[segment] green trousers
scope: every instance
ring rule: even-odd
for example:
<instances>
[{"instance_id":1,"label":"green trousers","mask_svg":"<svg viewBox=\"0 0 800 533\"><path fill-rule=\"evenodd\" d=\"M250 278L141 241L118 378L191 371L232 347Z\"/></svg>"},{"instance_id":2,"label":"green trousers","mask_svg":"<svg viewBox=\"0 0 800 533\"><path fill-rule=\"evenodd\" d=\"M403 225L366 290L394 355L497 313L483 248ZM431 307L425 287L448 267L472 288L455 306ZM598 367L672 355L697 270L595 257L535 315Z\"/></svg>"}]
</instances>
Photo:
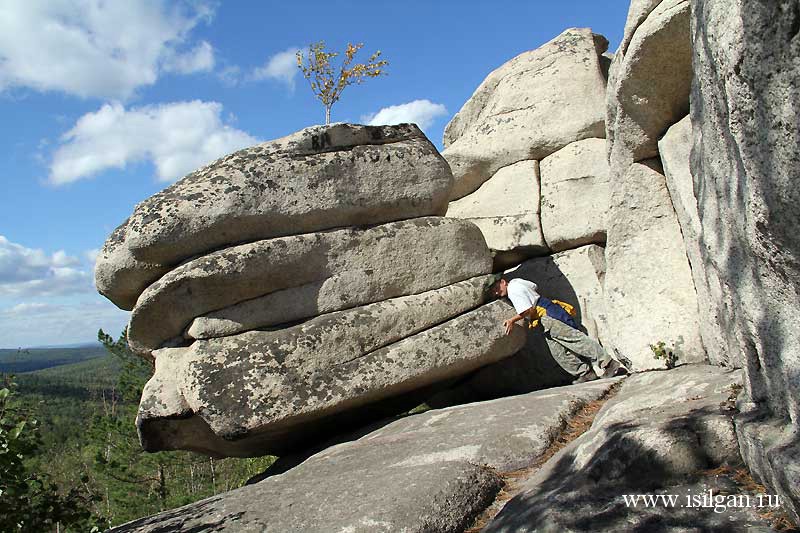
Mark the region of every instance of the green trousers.
<instances>
[{"instance_id":1,"label":"green trousers","mask_svg":"<svg viewBox=\"0 0 800 533\"><path fill-rule=\"evenodd\" d=\"M581 376L593 368L598 375L602 375L602 370L612 359L599 343L582 332L569 326L558 320L545 316L540 319L546 341L555 360L568 373L577 377Z\"/></svg>"}]
</instances>

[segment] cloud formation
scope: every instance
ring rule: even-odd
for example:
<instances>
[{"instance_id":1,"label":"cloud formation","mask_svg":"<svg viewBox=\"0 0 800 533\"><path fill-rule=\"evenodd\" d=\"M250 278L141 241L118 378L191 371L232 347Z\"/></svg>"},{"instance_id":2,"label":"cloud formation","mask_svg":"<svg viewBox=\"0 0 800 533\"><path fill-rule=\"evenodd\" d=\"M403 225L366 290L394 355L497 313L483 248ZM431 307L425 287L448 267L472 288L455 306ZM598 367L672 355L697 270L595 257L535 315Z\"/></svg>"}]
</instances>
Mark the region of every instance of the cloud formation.
<instances>
[{"instance_id":1,"label":"cloud formation","mask_svg":"<svg viewBox=\"0 0 800 533\"><path fill-rule=\"evenodd\" d=\"M362 117L362 121L370 125L390 125L404 123L416 123L423 131L431 126L438 117L447 115L447 110L445 106L441 104L434 103L426 99L419 99L403 104L395 105L383 108L376 113Z\"/></svg>"},{"instance_id":2,"label":"cloud formation","mask_svg":"<svg viewBox=\"0 0 800 533\"><path fill-rule=\"evenodd\" d=\"M202 1L130 0L109 2L104 0L4 0L0 5L0 91L15 87L23 87L41 91L58 91L82 97L125 99L131 96L138 87L152 85L163 72L191 73L211 70L214 65L213 47L205 41L197 43L191 40L190 33L198 24L210 21L214 13L211 3Z\"/></svg>"},{"instance_id":3,"label":"cloud formation","mask_svg":"<svg viewBox=\"0 0 800 533\"><path fill-rule=\"evenodd\" d=\"M81 267L81 262L77 257L69 256L63 251L58 251L49 256L39 249L32 249L10 241L4 236L0 235L0 296L49 296L92 292L94 290L91 273Z\"/></svg>"},{"instance_id":4,"label":"cloud formation","mask_svg":"<svg viewBox=\"0 0 800 533\"><path fill-rule=\"evenodd\" d=\"M251 78L255 80L273 79L285 83L292 92L295 88L295 77L299 71L297 64L296 54L300 49L296 47L291 47L286 50L278 53L270 57L264 65L253 70Z\"/></svg>"},{"instance_id":5,"label":"cloud formation","mask_svg":"<svg viewBox=\"0 0 800 533\"><path fill-rule=\"evenodd\" d=\"M128 109L119 103L105 104L96 112L86 114L78 120L74 127L62 136L60 145L54 154L50 168L49 181L56 186L91 177L110 168L124 169L128 163L151 161L155 166L159 181L172 181L232 151L255 144L258 140L244 132L223 123L221 116L222 105L215 102L191 101Z\"/></svg>"}]
</instances>

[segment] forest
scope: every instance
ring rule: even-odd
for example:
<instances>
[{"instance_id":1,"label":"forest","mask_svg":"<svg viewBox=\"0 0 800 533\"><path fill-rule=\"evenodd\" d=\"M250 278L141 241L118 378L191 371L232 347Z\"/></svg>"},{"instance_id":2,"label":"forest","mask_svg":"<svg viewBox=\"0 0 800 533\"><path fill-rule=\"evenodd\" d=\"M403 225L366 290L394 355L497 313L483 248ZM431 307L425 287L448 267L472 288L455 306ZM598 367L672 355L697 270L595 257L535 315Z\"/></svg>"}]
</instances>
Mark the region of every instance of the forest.
<instances>
[{"instance_id":1,"label":"forest","mask_svg":"<svg viewBox=\"0 0 800 533\"><path fill-rule=\"evenodd\" d=\"M275 458L271 456L249 459L216 459L188 452L145 453L140 447L134 421L142 389L153 370L150 363L133 355L127 347L124 332L116 340L102 331L97 335L102 346L0 353L0 532L20 531L31 532L98 531L239 487L271 465Z\"/></svg>"}]
</instances>

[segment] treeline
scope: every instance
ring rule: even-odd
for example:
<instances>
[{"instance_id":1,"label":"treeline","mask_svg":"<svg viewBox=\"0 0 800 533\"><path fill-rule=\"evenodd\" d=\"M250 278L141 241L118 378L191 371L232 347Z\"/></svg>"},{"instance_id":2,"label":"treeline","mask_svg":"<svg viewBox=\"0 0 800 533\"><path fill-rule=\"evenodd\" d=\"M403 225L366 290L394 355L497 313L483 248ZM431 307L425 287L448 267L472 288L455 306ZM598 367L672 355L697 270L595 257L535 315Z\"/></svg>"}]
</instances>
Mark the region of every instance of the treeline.
<instances>
[{"instance_id":1,"label":"treeline","mask_svg":"<svg viewBox=\"0 0 800 533\"><path fill-rule=\"evenodd\" d=\"M144 384L153 372L150 363L133 355L128 349L123 334L116 341L101 331L98 336L108 353L106 357L18 376L14 386L7 375L0 382L0 390L6 390L0 402L0 531L81 531L102 530L137 518L180 506L242 485L251 477L264 471L275 459L270 456L253 459L215 459L188 452L144 453L140 447L134 423L138 403ZM3 454L4 442L7 448L20 447L21 464L13 464L13 454Z\"/></svg>"}]
</instances>

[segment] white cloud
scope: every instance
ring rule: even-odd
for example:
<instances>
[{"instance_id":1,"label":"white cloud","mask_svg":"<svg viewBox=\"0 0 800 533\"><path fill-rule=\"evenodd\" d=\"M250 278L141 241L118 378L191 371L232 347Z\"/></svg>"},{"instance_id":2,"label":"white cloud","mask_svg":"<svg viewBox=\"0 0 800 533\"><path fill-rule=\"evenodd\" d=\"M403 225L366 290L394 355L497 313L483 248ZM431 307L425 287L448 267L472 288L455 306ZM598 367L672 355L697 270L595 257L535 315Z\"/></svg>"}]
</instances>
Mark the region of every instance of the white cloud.
<instances>
[{"instance_id":1,"label":"white cloud","mask_svg":"<svg viewBox=\"0 0 800 533\"><path fill-rule=\"evenodd\" d=\"M115 337L124 329L130 315L97 296L90 301L83 301L55 304L40 302L24 302L8 308L0 309L0 347L4 348L64 344L78 342L88 342L96 339L98 329L102 329Z\"/></svg>"},{"instance_id":2,"label":"white cloud","mask_svg":"<svg viewBox=\"0 0 800 533\"><path fill-rule=\"evenodd\" d=\"M86 271L75 267L80 264L79 258L67 255L64 251L58 251L49 256L39 249L32 249L12 242L0 234L0 295L9 296L51 295L93 292L92 276Z\"/></svg>"},{"instance_id":3,"label":"white cloud","mask_svg":"<svg viewBox=\"0 0 800 533\"><path fill-rule=\"evenodd\" d=\"M296 54L300 49L296 47L291 47L286 50L278 53L270 57L264 65L255 69L252 73L251 78L255 80L273 79L285 83L289 89L293 91L295 87L295 77L299 71L297 64Z\"/></svg>"},{"instance_id":4,"label":"white cloud","mask_svg":"<svg viewBox=\"0 0 800 533\"><path fill-rule=\"evenodd\" d=\"M90 177L102 171L112 168L123 169L128 163L150 161L155 165L158 178L162 181L174 180L226 154L246 146L256 144L258 140L244 132L223 123L221 117L222 105L215 102L190 101L127 109L118 103L106 104L96 112L89 113L80 118L72 129L62 136L60 147L55 151L50 168L49 182L59 185Z\"/></svg>"},{"instance_id":5,"label":"white cloud","mask_svg":"<svg viewBox=\"0 0 800 533\"><path fill-rule=\"evenodd\" d=\"M93 248L95 249L91 249L84 252L84 255L88 262L93 266L95 265L98 256L100 252L100 248Z\"/></svg>"},{"instance_id":6,"label":"white cloud","mask_svg":"<svg viewBox=\"0 0 800 533\"><path fill-rule=\"evenodd\" d=\"M214 14L211 4L203 1L132 0L118 1L94 0L3 0L0 4L0 91L13 87L26 87L41 91L59 91L83 97L114 98L129 98L138 87L152 85L163 72L187 73L210 70L214 66L213 49L207 42L194 43L190 38L191 31L201 22L209 22Z\"/></svg>"},{"instance_id":7,"label":"white cloud","mask_svg":"<svg viewBox=\"0 0 800 533\"><path fill-rule=\"evenodd\" d=\"M424 130L431 126L438 117L447 115L447 110L444 105L434 103L426 99L422 99L403 104L386 107L375 113L361 117L361 121L371 125L388 125L404 123L414 123Z\"/></svg>"}]
</instances>

